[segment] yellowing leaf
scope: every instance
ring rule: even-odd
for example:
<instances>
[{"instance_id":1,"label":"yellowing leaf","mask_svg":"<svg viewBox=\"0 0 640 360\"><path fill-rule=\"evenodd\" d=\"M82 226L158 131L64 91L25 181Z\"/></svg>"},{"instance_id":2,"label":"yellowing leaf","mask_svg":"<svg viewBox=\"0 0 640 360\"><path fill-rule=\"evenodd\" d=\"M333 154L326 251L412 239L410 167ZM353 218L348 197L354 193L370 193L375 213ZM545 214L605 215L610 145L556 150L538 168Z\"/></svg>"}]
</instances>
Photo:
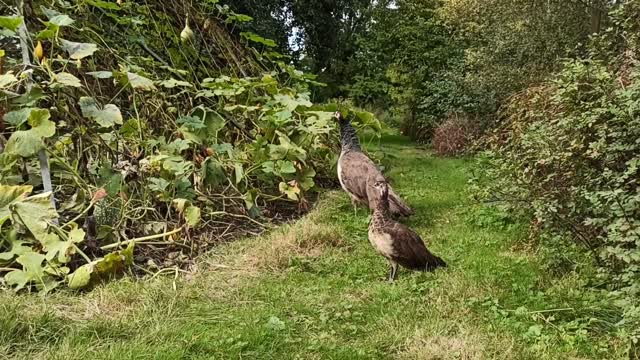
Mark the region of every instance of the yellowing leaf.
<instances>
[{"instance_id":1,"label":"yellowing leaf","mask_svg":"<svg viewBox=\"0 0 640 360\"><path fill-rule=\"evenodd\" d=\"M200 221L201 217L201 213L200 208L192 205L190 205L185 209L184 216L189 226L192 227L196 226Z\"/></svg>"},{"instance_id":2,"label":"yellowing leaf","mask_svg":"<svg viewBox=\"0 0 640 360\"><path fill-rule=\"evenodd\" d=\"M80 59L93 55L97 49L97 45L92 43L81 43L73 42L62 39L60 39L61 45L63 49L69 53L70 58L75 60Z\"/></svg>"},{"instance_id":3,"label":"yellowing leaf","mask_svg":"<svg viewBox=\"0 0 640 360\"><path fill-rule=\"evenodd\" d=\"M280 182L279 185L279 189L281 193L286 194L289 199L296 201L299 199L298 195L300 191L299 187L295 186L291 186L291 185L284 182Z\"/></svg>"},{"instance_id":4,"label":"yellowing leaf","mask_svg":"<svg viewBox=\"0 0 640 360\"><path fill-rule=\"evenodd\" d=\"M32 109L28 119L28 123L31 127L31 131L35 133L38 136L45 138L52 137L55 133L55 123L49 120L50 114L48 109Z\"/></svg>"},{"instance_id":5,"label":"yellowing leaf","mask_svg":"<svg viewBox=\"0 0 640 360\"><path fill-rule=\"evenodd\" d=\"M244 177L244 170L242 164L238 163L236 163L234 164L235 174L235 183L238 184Z\"/></svg>"},{"instance_id":6,"label":"yellowing leaf","mask_svg":"<svg viewBox=\"0 0 640 360\"><path fill-rule=\"evenodd\" d=\"M12 203L9 207L12 213L12 218L14 223L22 223L31 233L35 239L42 242L48 240L48 229L49 223L56 219L58 215L51 202L51 192L31 196L19 202Z\"/></svg>"},{"instance_id":7,"label":"yellowing leaf","mask_svg":"<svg viewBox=\"0 0 640 360\"><path fill-rule=\"evenodd\" d=\"M68 284L69 288L74 289L79 289L87 286L91 279L91 274L93 271L93 264L85 264L76 269L73 273L68 276Z\"/></svg>"},{"instance_id":8,"label":"yellowing leaf","mask_svg":"<svg viewBox=\"0 0 640 360\"><path fill-rule=\"evenodd\" d=\"M10 212L9 205L15 202L23 199L32 191L33 187L29 185L16 186L4 185L0 185L0 223L5 219L10 216Z\"/></svg>"},{"instance_id":9,"label":"yellowing leaf","mask_svg":"<svg viewBox=\"0 0 640 360\"><path fill-rule=\"evenodd\" d=\"M15 131L8 140L5 149L5 153L16 155L23 157L30 157L36 154L44 145L42 138L35 133L29 130L30 131Z\"/></svg>"},{"instance_id":10,"label":"yellowing leaf","mask_svg":"<svg viewBox=\"0 0 640 360\"><path fill-rule=\"evenodd\" d=\"M92 76L96 78L102 79L111 78L113 75L114 74L110 71L97 71L93 72L87 72L87 74Z\"/></svg>"},{"instance_id":11,"label":"yellowing leaf","mask_svg":"<svg viewBox=\"0 0 640 360\"><path fill-rule=\"evenodd\" d=\"M178 211L178 212L182 213L187 205L189 204L189 200L180 198L177 198L172 200L172 203Z\"/></svg>"},{"instance_id":12,"label":"yellowing leaf","mask_svg":"<svg viewBox=\"0 0 640 360\"><path fill-rule=\"evenodd\" d=\"M192 87L194 86L190 83L185 81L181 81L174 79L168 79L170 80L165 80L161 82L160 81L160 85L166 88L183 87Z\"/></svg>"},{"instance_id":13,"label":"yellowing leaf","mask_svg":"<svg viewBox=\"0 0 640 360\"><path fill-rule=\"evenodd\" d=\"M72 74L64 72L54 74L54 80L58 83L65 86L80 87L82 87L82 84L80 80Z\"/></svg>"},{"instance_id":14,"label":"yellowing leaf","mask_svg":"<svg viewBox=\"0 0 640 360\"><path fill-rule=\"evenodd\" d=\"M18 80L11 72L8 72L8 73L0 75L0 89L6 88L15 83L19 81Z\"/></svg>"},{"instance_id":15,"label":"yellowing leaf","mask_svg":"<svg viewBox=\"0 0 640 360\"><path fill-rule=\"evenodd\" d=\"M138 89L145 90L147 91L156 89L152 81L149 79L137 74L128 72L127 75L128 80L133 89Z\"/></svg>"},{"instance_id":16,"label":"yellowing leaf","mask_svg":"<svg viewBox=\"0 0 640 360\"><path fill-rule=\"evenodd\" d=\"M32 129L25 131L15 131L7 142L5 152L23 157L30 157L44 147L43 138L52 137L55 133L55 124L49 120L50 115L48 109L29 109L10 113L4 117L21 125L25 120L25 116L27 116L27 120Z\"/></svg>"},{"instance_id":17,"label":"yellowing leaf","mask_svg":"<svg viewBox=\"0 0 640 360\"><path fill-rule=\"evenodd\" d=\"M58 262L62 264L69 262L70 258L69 256L74 253L74 248L73 244L83 242L86 233L81 229L75 228L69 232L67 240L63 240L55 234L48 234L46 238L41 241L43 248L46 252L46 259L51 260L57 257Z\"/></svg>"}]
</instances>

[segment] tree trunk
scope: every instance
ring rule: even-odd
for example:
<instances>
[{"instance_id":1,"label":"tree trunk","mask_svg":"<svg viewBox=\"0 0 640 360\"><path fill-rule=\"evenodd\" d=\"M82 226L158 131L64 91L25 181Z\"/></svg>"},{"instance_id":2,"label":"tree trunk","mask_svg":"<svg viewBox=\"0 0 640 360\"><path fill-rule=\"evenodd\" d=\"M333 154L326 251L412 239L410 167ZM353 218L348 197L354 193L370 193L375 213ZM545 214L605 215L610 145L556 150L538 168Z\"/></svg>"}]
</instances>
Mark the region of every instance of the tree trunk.
<instances>
[{"instance_id":1,"label":"tree trunk","mask_svg":"<svg viewBox=\"0 0 640 360\"><path fill-rule=\"evenodd\" d=\"M606 15L604 10L605 6L602 2L603 1L595 0L591 4L590 13L591 11L591 33L600 33L602 28L603 18Z\"/></svg>"}]
</instances>

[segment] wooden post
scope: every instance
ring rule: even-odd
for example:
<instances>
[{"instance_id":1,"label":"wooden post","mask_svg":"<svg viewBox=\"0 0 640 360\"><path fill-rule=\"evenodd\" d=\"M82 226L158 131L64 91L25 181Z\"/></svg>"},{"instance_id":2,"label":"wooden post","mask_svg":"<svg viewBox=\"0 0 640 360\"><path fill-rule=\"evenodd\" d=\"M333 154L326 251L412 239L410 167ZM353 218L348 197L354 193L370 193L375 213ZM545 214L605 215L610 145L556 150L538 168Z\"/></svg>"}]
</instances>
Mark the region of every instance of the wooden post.
<instances>
[{"instance_id":1,"label":"wooden post","mask_svg":"<svg viewBox=\"0 0 640 360\"><path fill-rule=\"evenodd\" d=\"M23 64L26 68L32 65L29 53L28 40L28 33L26 25L26 17L24 17L24 1L16 0L17 8L20 16L23 16L23 21L18 30ZM55 210L55 202L51 178L48 156L45 150L42 149L38 151L38 157L40 165L41 174L44 190L46 192L51 192L51 203ZM27 73L27 77L25 84L26 92L29 93L33 87L31 73Z\"/></svg>"}]
</instances>

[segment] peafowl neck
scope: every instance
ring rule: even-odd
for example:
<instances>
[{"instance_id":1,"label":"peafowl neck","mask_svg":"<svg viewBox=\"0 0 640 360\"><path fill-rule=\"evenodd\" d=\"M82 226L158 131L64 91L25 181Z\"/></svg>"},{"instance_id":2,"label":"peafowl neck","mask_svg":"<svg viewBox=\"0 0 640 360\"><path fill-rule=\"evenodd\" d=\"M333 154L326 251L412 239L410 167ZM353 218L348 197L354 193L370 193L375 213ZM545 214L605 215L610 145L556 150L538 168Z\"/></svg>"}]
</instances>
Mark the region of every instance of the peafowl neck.
<instances>
[{"instance_id":1,"label":"peafowl neck","mask_svg":"<svg viewBox=\"0 0 640 360\"><path fill-rule=\"evenodd\" d=\"M391 215L390 211L388 195L387 196L383 196L375 201L374 207L373 216L374 221L382 225Z\"/></svg>"},{"instance_id":2,"label":"peafowl neck","mask_svg":"<svg viewBox=\"0 0 640 360\"><path fill-rule=\"evenodd\" d=\"M358 137L356 131L348 121L340 121L341 141L341 146L342 152L351 151L360 151L361 149Z\"/></svg>"}]
</instances>

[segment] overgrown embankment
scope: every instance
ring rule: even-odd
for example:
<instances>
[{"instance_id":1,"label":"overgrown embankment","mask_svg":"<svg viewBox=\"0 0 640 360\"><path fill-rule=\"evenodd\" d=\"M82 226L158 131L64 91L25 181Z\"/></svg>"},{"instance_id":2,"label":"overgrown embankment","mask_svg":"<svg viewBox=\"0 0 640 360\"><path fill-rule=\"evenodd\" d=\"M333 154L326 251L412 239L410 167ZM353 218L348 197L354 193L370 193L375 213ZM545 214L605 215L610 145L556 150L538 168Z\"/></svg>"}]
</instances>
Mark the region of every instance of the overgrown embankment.
<instances>
[{"instance_id":1,"label":"overgrown embankment","mask_svg":"<svg viewBox=\"0 0 640 360\"><path fill-rule=\"evenodd\" d=\"M314 106L309 100L309 87L318 83L282 60L282 56L272 51L273 42L255 34L233 31L235 24L249 19L211 1L190 3L178 1L112 2L88 0L76 4L27 1L10 10L14 15L0 17L0 40L8 46L0 52L0 112L3 116L0 141L0 271L6 284L17 289L50 290L61 284L80 289L112 275L134 262L155 271L166 266L188 263L195 254L231 237L262 231L271 220L281 221L305 212L317 189L333 177L337 141L331 117L336 105ZM379 123L369 113L352 111L356 125L379 129Z\"/></svg>"}]
</instances>

